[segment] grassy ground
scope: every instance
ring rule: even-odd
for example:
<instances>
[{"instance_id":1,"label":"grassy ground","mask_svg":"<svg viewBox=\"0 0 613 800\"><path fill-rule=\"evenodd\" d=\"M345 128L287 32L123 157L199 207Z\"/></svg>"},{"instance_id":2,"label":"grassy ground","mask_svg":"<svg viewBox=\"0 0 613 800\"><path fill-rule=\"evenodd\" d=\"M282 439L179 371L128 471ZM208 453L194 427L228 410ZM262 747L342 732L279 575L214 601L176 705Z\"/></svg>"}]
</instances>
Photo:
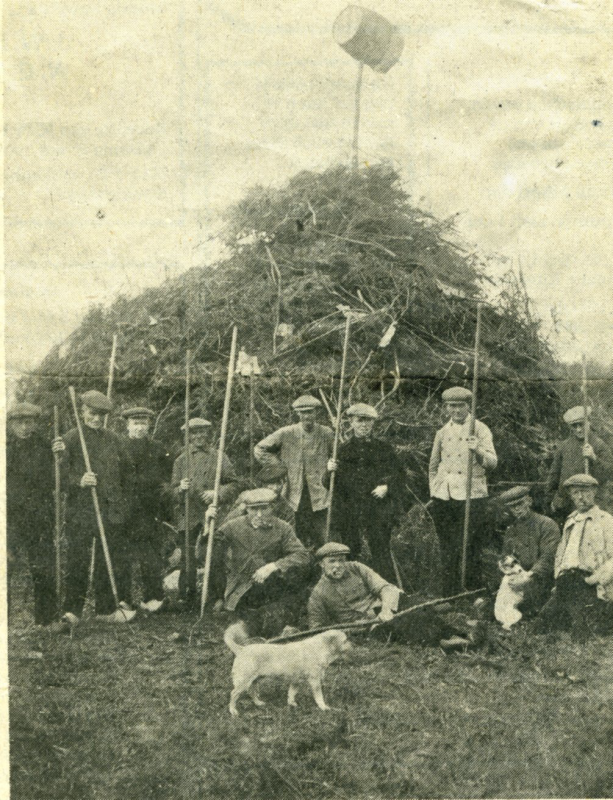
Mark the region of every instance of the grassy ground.
<instances>
[{"instance_id":1,"label":"grassy ground","mask_svg":"<svg viewBox=\"0 0 613 800\"><path fill-rule=\"evenodd\" d=\"M25 800L139 800L147 798L348 798L613 797L613 649L611 640L600 639L580 648L567 640L527 639L519 632L508 641L509 650L445 656L437 650L360 643L328 673L324 694L335 711L319 712L305 689L298 699L299 710L285 708L285 694L274 681L265 682L261 690L268 707L258 711L247 698L241 701L242 716L236 721L227 712L232 656L219 641L228 617L216 615L189 644L188 635L194 617L167 613L113 629L91 622L82 625L72 637L33 631L28 613L16 607L9 632L10 666L12 797Z\"/></svg>"}]
</instances>

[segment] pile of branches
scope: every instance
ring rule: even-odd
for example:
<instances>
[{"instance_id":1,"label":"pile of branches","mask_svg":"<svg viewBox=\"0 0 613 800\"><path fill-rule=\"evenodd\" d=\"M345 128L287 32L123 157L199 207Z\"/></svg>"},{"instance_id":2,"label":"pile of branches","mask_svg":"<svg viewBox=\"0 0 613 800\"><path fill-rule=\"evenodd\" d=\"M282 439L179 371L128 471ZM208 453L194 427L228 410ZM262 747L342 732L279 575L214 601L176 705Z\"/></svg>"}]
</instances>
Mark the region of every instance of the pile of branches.
<instances>
[{"instance_id":1,"label":"pile of branches","mask_svg":"<svg viewBox=\"0 0 613 800\"><path fill-rule=\"evenodd\" d=\"M379 431L395 443L403 457L411 490L418 499L427 497L427 463L434 432L441 424L439 392L454 383L470 386L477 299L496 296L483 305L479 416L492 428L501 459L495 479L538 479L549 452L552 428L560 409L555 380L561 371L532 314L523 287L510 274L496 286L488 276L488 262L465 246L454 229L454 219L441 221L413 206L396 170L386 163L357 170L339 166L320 172L300 172L281 188L257 187L228 212L224 232L225 256L214 266L193 269L134 298L120 297L110 308L94 307L67 341L54 349L21 387L21 393L35 396L47 409L57 402L63 410L65 427L70 424L66 385L105 390L113 334L120 336L113 396L118 407L144 403L159 410L155 434L170 445L179 445L185 388L185 349L192 350L192 413L220 420L232 326L239 326L239 347L258 358L262 371L255 384L255 440L291 420L291 400L305 391L322 398L330 418L336 410L345 307L361 313L353 321L348 363L346 402L364 401L378 406L381 416ZM232 402L228 444L229 454L244 468L248 460L249 378L237 378Z\"/></svg>"}]
</instances>

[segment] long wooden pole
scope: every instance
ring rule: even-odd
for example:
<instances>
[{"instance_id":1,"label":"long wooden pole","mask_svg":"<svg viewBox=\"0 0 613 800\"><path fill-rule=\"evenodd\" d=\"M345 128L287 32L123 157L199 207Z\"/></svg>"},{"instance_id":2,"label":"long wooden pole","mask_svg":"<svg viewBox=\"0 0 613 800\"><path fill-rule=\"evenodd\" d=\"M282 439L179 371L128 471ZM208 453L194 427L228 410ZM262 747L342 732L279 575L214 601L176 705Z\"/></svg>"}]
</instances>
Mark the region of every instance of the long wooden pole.
<instances>
[{"instance_id":1,"label":"long wooden pole","mask_svg":"<svg viewBox=\"0 0 613 800\"><path fill-rule=\"evenodd\" d=\"M185 477L191 479L190 427L189 429L190 417L191 351L188 347L186 351L185 384L184 430L185 470ZM189 589L189 585L191 566L190 537L190 493L189 490L184 493L184 517L185 525L184 540L185 556L184 560L185 568L185 581L186 593Z\"/></svg>"},{"instance_id":2,"label":"long wooden pole","mask_svg":"<svg viewBox=\"0 0 613 800\"><path fill-rule=\"evenodd\" d=\"M467 554L469 534L474 456L473 450L469 450L468 457L466 485L466 493L461 566L461 583L462 589L466 589ZM479 354L481 327L481 303L478 302L474 350L472 393L471 411L469 427L469 436L474 436L475 432L476 411L478 384Z\"/></svg>"},{"instance_id":3,"label":"long wooden pole","mask_svg":"<svg viewBox=\"0 0 613 800\"><path fill-rule=\"evenodd\" d=\"M584 414L584 446L589 444L590 427L589 412L588 395L587 364L586 355L583 353L582 360L582 387ZM584 474L590 474L590 459L584 456Z\"/></svg>"},{"instance_id":4,"label":"long wooden pole","mask_svg":"<svg viewBox=\"0 0 613 800\"><path fill-rule=\"evenodd\" d=\"M254 435L255 413L255 384L256 376L254 375L253 364L249 378L250 383L249 386L249 445L250 463L249 461L250 479L251 485L253 485L254 477Z\"/></svg>"},{"instance_id":5,"label":"long wooden pole","mask_svg":"<svg viewBox=\"0 0 613 800\"><path fill-rule=\"evenodd\" d=\"M352 164L354 169L358 169L359 159L359 132L360 124L361 102L361 94L364 66L364 62L359 61L355 92L354 128L353 129L352 156Z\"/></svg>"},{"instance_id":6,"label":"long wooden pole","mask_svg":"<svg viewBox=\"0 0 613 800\"><path fill-rule=\"evenodd\" d=\"M335 425L333 447L332 459L336 461L338 453L340 434L343 399L346 365L350 332L351 320L350 311L346 313L342 361L341 368ZM332 471L330 475L327 515L325 531L325 542L329 541L332 516L332 509L335 480L335 471Z\"/></svg>"},{"instance_id":7,"label":"long wooden pole","mask_svg":"<svg viewBox=\"0 0 613 800\"><path fill-rule=\"evenodd\" d=\"M237 326L233 327L225 395L218 451L212 504L215 509L218 507L223 465L228 420L233 378L235 369L237 334ZM208 589L212 557L215 521L213 517L209 523L206 555L203 579L200 613L200 619L202 619L208 595Z\"/></svg>"},{"instance_id":8,"label":"long wooden pole","mask_svg":"<svg viewBox=\"0 0 613 800\"><path fill-rule=\"evenodd\" d=\"M60 454L54 453L55 485L54 499L55 505L55 569L57 608L59 613L61 611L62 598L61 591L62 585L61 562L61 487ZM59 428L59 410L57 404L54 408L54 439L58 439L60 435Z\"/></svg>"},{"instance_id":9,"label":"long wooden pole","mask_svg":"<svg viewBox=\"0 0 613 800\"><path fill-rule=\"evenodd\" d=\"M96 487L92 485L91 491L95 514L99 533L112 591L116 606L119 607L119 600L115 578L109 551L101 512ZM87 472L92 472L91 465L84 436L78 409L74 387L70 386L69 391L75 417L85 465Z\"/></svg>"}]
</instances>

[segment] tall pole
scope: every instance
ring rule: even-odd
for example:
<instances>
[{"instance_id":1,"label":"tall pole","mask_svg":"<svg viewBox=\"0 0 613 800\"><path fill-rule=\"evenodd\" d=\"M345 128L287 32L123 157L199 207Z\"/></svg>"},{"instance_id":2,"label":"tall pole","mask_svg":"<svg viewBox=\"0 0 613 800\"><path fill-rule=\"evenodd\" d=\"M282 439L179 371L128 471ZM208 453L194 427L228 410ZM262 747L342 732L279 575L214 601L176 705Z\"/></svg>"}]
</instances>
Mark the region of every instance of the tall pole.
<instances>
[{"instance_id":1,"label":"tall pole","mask_svg":"<svg viewBox=\"0 0 613 800\"><path fill-rule=\"evenodd\" d=\"M116 332L113 336L111 353L109 361L109 371L107 385L107 391L106 395L108 400L112 401L112 394L114 379L118 339L118 335ZM104 422L104 427L107 428L108 416L106 414Z\"/></svg>"},{"instance_id":2,"label":"tall pole","mask_svg":"<svg viewBox=\"0 0 613 800\"><path fill-rule=\"evenodd\" d=\"M351 320L350 312L346 311L343 351L339 387L333 446L332 458L336 461L337 457L339 444L345 375ZM329 541L332 516L332 508L335 479L335 471L331 471L330 478L327 515L325 533L325 542Z\"/></svg>"},{"instance_id":3,"label":"tall pole","mask_svg":"<svg viewBox=\"0 0 613 800\"><path fill-rule=\"evenodd\" d=\"M212 505L216 510L218 506L224 455L233 377L235 369L237 332L237 326L233 327L225 395L217 459ZM200 618L203 617L208 594L208 588L213 550L213 542L215 526L215 517L209 520L206 556L203 579L200 613Z\"/></svg>"},{"instance_id":4,"label":"tall pole","mask_svg":"<svg viewBox=\"0 0 613 800\"><path fill-rule=\"evenodd\" d=\"M588 394L587 365L586 354L582 354L582 388L584 415L584 446L589 444L590 424L589 415ZM584 474L590 474L590 459L584 456Z\"/></svg>"},{"instance_id":5,"label":"tall pole","mask_svg":"<svg viewBox=\"0 0 613 800\"><path fill-rule=\"evenodd\" d=\"M189 479L191 475L190 431L189 427L190 417L191 350L188 347L186 351L185 392L184 425L185 472L185 476ZM184 513L185 529L184 540L185 556L184 560L185 566L185 585L187 591L191 566L190 539L190 502L189 489L184 493Z\"/></svg>"},{"instance_id":6,"label":"tall pole","mask_svg":"<svg viewBox=\"0 0 613 800\"><path fill-rule=\"evenodd\" d=\"M119 598L105 532L96 486L91 486L91 492L97 524L112 591L116 606L119 607ZM85 466L87 472L92 472L90 460L78 410L74 387L70 386L69 391L74 413Z\"/></svg>"},{"instance_id":7,"label":"tall pole","mask_svg":"<svg viewBox=\"0 0 613 800\"><path fill-rule=\"evenodd\" d=\"M55 502L55 563L56 595L58 612L61 612L61 602L62 604L61 591L62 578L61 571L61 485L60 456L59 452L54 454L55 484L54 498ZM58 439L60 435L59 428L59 413L58 406L54 405L54 439Z\"/></svg>"},{"instance_id":8,"label":"tall pole","mask_svg":"<svg viewBox=\"0 0 613 800\"><path fill-rule=\"evenodd\" d=\"M361 94L364 66L364 62L360 61L358 64L358 70L356 83L355 96L354 129L353 127L352 158L353 169L357 169L359 162L359 131L360 123L361 101Z\"/></svg>"},{"instance_id":9,"label":"tall pole","mask_svg":"<svg viewBox=\"0 0 613 800\"><path fill-rule=\"evenodd\" d=\"M255 402L254 398L255 390L255 379L253 366L249 378L250 383L249 386L249 448L250 460L249 464L251 485L253 485L254 477L254 432Z\"/></svg>"},{"instance_id":10,"label":"tall pole","mask_svg":"<svg viewBox=\"0 0 613 800\"><path fill-rule=\"evenodd\" d=\"M462 590L466 589L467 554L470 522L471 501L474 455L473 451L469 449L467 469L465 511L464 520L461 567L461 580ZM471 412L469 426L469 436L473 437L475 433L475 426L478 384L479 354L481 327L481 303L478 302L474 350L472 393Z\"/></svg>"}]
</instances>

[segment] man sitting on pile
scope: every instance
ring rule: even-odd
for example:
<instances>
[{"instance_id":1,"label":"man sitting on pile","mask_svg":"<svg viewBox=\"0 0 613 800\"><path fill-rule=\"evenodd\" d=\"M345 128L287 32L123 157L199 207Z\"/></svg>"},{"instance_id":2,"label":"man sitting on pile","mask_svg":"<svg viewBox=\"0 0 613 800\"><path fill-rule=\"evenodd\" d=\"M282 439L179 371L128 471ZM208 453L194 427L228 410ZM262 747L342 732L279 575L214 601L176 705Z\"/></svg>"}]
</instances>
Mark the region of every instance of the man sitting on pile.
<instances>
[{"instance_id":1,"label":"man sitting on pile","mask_svg":"<svg viewBox=\"0 0 613 800\"><path fill-rule=\"evenodd\" d=\"M378 629L385 637L390 636L397 641L435 646L439 645L445 649L453 649L467 647L474 643L477 635L481 630L476 621L470 622L462 614L439 614L431 606L395 619L395 613L411 608L426 599L416 595L409 596L362 563L347 560L351 549L344 544L329 542L318 549L315 555L320 563L323 573L319 581L312 591L308 604L308 621L311 629L334 625L341 625L361 621L384 622L389 624Z\"/></svg>"},{"instance_id":2,"label":"man sitting on pile","mask_svg":"<svg viewBox=\"0 0 613 800\"><path fill-rule=\"evenodd\" d=\"M275 635L286 623L294 622L304 593L306 576L312 557L296 536L290 525L274 516L273 505L277 499L275 493L269 489L256 489L242 494L247 514L225 522L218 531L216 563L220 562L220 550L225 561L226 577L224 596L224 608L233 611L245 622L250 636ZM277 630L266 630L266 615L273 605L284 617Z\"/></svg>"},{"instance_id":3,"label":"man sitting on pile","mask_svg":"<svg viewBox=\"0 0 613 800\"><path fill-rule=\"evenodd\" d=\"M599 483L594 477L587 474L577 474L568 478L563 485L568 490L575 509L564 525L562 537L556 552L554 570L555 585L551 599L545 605L536 621L536 632L558 629L569 630L578 639L613 631L613 516L602 510L594 503Z\"/></svg>"}]
</instances>

